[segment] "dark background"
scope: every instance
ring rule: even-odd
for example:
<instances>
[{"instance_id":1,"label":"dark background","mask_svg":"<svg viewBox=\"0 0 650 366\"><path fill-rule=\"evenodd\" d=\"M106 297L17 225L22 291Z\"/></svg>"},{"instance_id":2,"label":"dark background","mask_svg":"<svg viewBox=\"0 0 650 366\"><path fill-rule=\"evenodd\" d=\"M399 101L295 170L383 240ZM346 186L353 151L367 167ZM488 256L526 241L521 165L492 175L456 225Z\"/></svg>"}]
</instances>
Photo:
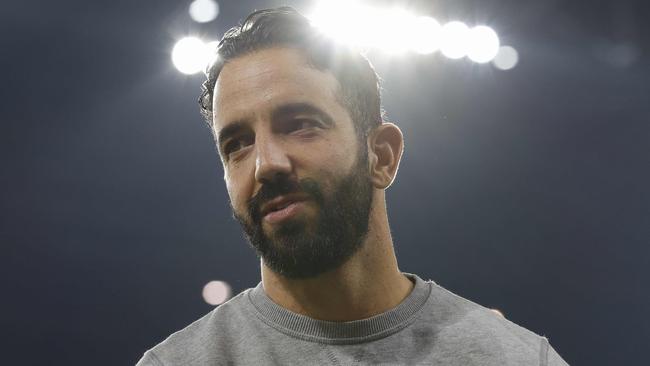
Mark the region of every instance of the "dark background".
<instances>
[{"instance_id":1,"label":"dark background","mask_svg":"<svg viewBox=\"0 0 650 366\"><path fill-rule=\"evenodd\" d=\"M471 24L485 23L496 29L504 44L513 45L520 52L520 64L509 72L464 61L450 61L439 55L388 58L376 53L369 56L384 79L384 107L405 132L406 152L396 183L388 190L389 215L401 270L416 273L484 306L501 309L507 318L547 338L571 365L649 365L650 255L650 27L647 1L452 0L399 2L442 21L458 19ZM236 293L259 282L259 264L230 216L220 163L195 102L202 76L184 76L175 70L169 56L174 42L189 33L215 39L253 9L283 4L277 1L220 1L220 17L204 26L191 21L186 9L190 1L16 1L3 3L0 12L1 127L0 308L2 364L133 365L146 350L213 308L201 299L202 286L212 279L228 281ZM288 2L308 10L309 2Z\"/></svg>"}]
</instances>

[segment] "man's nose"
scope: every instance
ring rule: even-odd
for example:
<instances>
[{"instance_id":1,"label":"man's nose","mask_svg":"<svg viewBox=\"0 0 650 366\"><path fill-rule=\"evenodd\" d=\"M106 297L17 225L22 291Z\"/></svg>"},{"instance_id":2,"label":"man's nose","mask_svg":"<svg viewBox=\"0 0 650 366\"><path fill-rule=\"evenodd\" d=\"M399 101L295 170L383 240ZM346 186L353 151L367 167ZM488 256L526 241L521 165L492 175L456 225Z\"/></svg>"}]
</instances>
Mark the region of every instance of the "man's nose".
<instances>
[{"instance_id":1,"label":"man's nose","mask_svg":"<svg viewBox=\"0 0 650 366\"><path fill-rule=\"evenodd\" d=\"M259 182L269 182L274 180L277 175L290 175L292 171L291 161L282 145L272 137L265 137L256 139L255 147L257 156L256 155L255 179Z\"/></svg>"}]
</instances>

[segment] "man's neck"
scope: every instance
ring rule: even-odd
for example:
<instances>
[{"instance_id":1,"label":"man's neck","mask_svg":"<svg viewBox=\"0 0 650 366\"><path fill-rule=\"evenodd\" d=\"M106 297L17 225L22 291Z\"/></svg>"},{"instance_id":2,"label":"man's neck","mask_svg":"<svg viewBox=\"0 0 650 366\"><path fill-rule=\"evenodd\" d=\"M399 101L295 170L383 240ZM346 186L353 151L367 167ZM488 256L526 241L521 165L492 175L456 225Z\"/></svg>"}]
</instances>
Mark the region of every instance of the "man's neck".
<instances>
[{"instance_id":1,"label":"man's neck","mask_svg":"<svg viewBox=\"0 0 650 366\"><path fill-rule=\"evenodd\" d=\"M413 288L413 283L399 271L386 218L378 218L371 215L369 232L361 249L343 265L335 270L311 279L289 279L275 273L262 263L262 281L266 294L279 305L289 310L315 319L340 322L364 319L387 311L395 307L405 299Z\"/></svg>"}]
</instances>

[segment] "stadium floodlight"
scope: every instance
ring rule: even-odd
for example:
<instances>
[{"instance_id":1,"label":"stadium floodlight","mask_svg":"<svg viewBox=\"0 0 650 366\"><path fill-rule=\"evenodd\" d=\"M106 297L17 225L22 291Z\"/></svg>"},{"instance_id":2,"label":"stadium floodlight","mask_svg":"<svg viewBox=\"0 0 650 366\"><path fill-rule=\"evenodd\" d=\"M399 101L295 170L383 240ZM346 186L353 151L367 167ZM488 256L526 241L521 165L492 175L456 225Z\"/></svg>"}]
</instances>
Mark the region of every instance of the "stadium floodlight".
<instances>
[{"instance_id":1,"label":"stadium floodlight","mask_svg":"<svg viewBox=\"0 0 650 366\"><path fill-rule=\"evenodd\" d=\"M418 16L403 8L385 8L366 5L356 0L324 0L316 3L316 6L308 16L309 21L322 32L337 42L366 51L373 49L391 54L410 52L425 55L440 51L443 55L451 59L460 59L466 56L471 60L478 63L492 62L495 67L505 70L514 67L517 61L516 50L500 47L499 37L492 28L481 25L470 29L464 22L452 21L441 26L437 20L429 16ZM190 75L203 71L208 64L214 60L215 44L205 42L195 37L186 37L177 42L172 51L172 60L175 66L180 72ZM213 20L219 12L218 3L214 0L194 0L190 6L190 13L196 22L205 22Z\"/></svg>"},{"instance_id":2,"label":"stadium floodlight","mask_svg":"<svg viewBox=\"0 0 650 366\"><path fill-rule=\"evenodd\" d=\"M204 71L213 53L209 46L199 38L193 37L185 37L176 43L173 48L171 57L174 65L180 72L189 75Z\"/></svg>"},{"instance_id":3,"label":"stadium floodlight","mask_svg":"<svg viewBox=\"0 0 650 366\"><path fill-rule=\"evenodd\" d=\"M202 295L205 302L211 305L219 305L228 300L231 296L232 291L230 286L227 282L221 281L209 281L204 287L202 291Z\"/></svg>"},{"instance_id":4,"label":"stadium floodlight","mask_svg":"<svg viewBox=\"0 0 650 366\"><path fill-rule=\"evenodd\" d=\"M429 54L435 52L440 47L441 30L441 26L434 18L426 16L420 16L415 19L412 28L413 32L408 39L412 40L411 41L410 49L415 52L421 54Z\"/></svg>"},{"instance_id":5,"label":"stadium floodlight","mask_svg":"<svg viewBox=\"0 0 650 366\"><path fill-rule=\"evenodd\" d=\"M410 45L407 41L411 35L413 25L415 21L416 17L404 9L396 8L390 9L377 9L367 12L369 16L363 26L368 28L368 38L364 46L369 46L390 54L399 54L408 51Z\"/></svg>"},{"instance_id":6,"label":"stadium floodlight","mask_svg":"<svg viewBox=\"0 0 650 366\"><path fill-rule=\"evenodd\" d=\"M469 29L467 25L459 21L451 21L442 26L441 31L441 42L440 49L443 55L451 59L460 59L467 55Z\"/></svg>"},{"instance_id":7,"label":"stadium floodlight","mask_svg":"<svg viewBox=\"0 0 650 366\"><path fill-rule=\"evenodd\" d=\"M332 0L328 1L320 1L312 12L308 17L313 25L338 42L352 45L359 42L364 36L363 27L358 25L355 18L358 14L365 13L369 8L360 5L353 1L351 1L347 4L340 0ZM347 11L341 11L344 7Z\"/></svg>"},{"instance_id":8,"label":"stadium floodlight","mask_svg":"<svg viewBox=\"0 0 650 366\"><path fill-rule=\"evenodd\" d=\"M467 42L468 42L467 49L467 56L473 61L479 63L485 63L491 61L497 54L499 50L499 39L496 33L492 28L485 26L477 26L469 30Z\"/></svg>"},{"instance_id":9,"label":"stadium floodlight","mask_svg":"<svg viewBox=\"0 0 650 366\"><path fill-rule=\"evenodd\" d=\"M390 53L406 52L409 46L407 40L416 17L404 9L398 8L380 8L363 5L353 1L345 2L338 0L320 1L308 17L313 25L317 27L324 33L338 42L363 49L376 49ZM345 7L345 11L340 10Z\"/></svg>"},{"instance_id":10,"label":"stadium floodlight","mask_svg":"<svg viewBox=\"0 0 650 366\"><path fill-rule=\"evenodd\" d=\"M496 56L492 61L492 64L497 68L501 70L509 70L515 67L519 60L519 56L517 50L510 46L501 46Z\"/></svg>"},{"instance_id":11,"label":"stadium floodlight","mask_svg":"<svg viewBox=\"0 0 650 366\"><path fill-rule=\"evenodd\" d=\"M408 51L427 55L439 50L447 57L453 59L460 59L466 56L471 60L478 63L487 63L497 55L500 43L497 34L492 28L485 26L477 26L471 29L465 23L458 21L452 21L442 26L433 18L428 16L417 16L401 8L381 8L364 5L356 1L329 0L318 2L312 13L308 17L314 26L338 42L363 49L375 49L393 54Z\"/></svg>"},{"instance_id":12,"label":"stadium floodlight","mask_svg":"<svg viewBox=\"0 0 650 366\"><path fill-rule=\"evenodd\" d=\"M194 0L190 5L188 11L192 19L197 22L201 23L205 23L215 20L219 13L219 6L217 2L213 0Z\"/></svg>"}]
</instances>

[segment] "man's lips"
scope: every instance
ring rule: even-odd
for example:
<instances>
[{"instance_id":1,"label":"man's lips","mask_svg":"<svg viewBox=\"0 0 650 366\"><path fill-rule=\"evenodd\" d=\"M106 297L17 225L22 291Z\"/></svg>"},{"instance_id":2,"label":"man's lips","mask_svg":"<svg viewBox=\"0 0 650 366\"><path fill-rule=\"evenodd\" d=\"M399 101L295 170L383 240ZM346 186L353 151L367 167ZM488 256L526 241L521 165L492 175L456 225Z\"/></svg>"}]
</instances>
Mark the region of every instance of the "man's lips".
<instances>
[{"instance_id":1,"label":"man's lips","mask_svg":"<svg viewBox=\"0 0 650 366\"><path fill-rule=\"evenodd\" d=\"M294 201L287 206L281 209L270 212L263 217L264 221L270 224L276 224L290 218L299 212L305 205L305 201Z\"/></svg>"},{"instance_id":2,"label":"man's lips","mask_svg":"<svg viewBox=\"0 0 650 366\"><path fill-rule=\"evenodd\" d=\"M308 197L303 194L292 194L288 195L283 195L275 198L262 206L260 211L263 218L270 215L275 216L281 216L280 213L289 214L297 208L298 204L308 199Z\"/></svg>"}]
</instances>

